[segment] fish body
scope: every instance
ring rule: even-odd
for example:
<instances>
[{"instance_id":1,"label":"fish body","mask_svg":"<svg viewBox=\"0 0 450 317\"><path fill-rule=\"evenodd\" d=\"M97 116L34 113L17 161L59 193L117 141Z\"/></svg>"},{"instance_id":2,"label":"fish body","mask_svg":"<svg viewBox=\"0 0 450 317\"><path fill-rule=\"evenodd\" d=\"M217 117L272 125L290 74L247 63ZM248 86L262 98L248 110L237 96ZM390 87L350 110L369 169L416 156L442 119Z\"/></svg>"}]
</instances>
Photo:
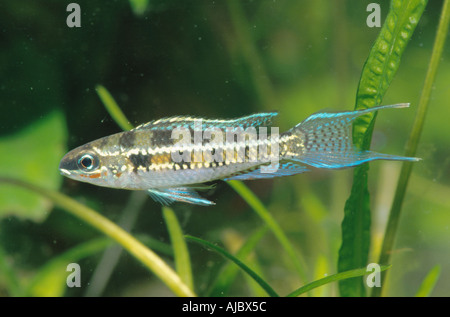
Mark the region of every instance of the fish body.
<instances>
[{"instance_id":1,"label":"fish body","mask_svg":"<svg viewBox=\"0 0 450 317\"><path fill-rule=\"evenodd\" d=\"M382 109L407 107L408 103L395 105L381 106L363 110L331 113L323 112L314 114L291 129L279 135L277 127L271 127L271 134L266 134L276 112L260 113L236 119L227 120L198 118L187 116L179 116L155 120L139 126L132 130L115 134L90 142L71 151L64 156L59 166L61 174L73 179L107 187L135 190L145 190L156 200L164 204L168 204L177 201L202 205L210 205L214 203L198 195L195 189L202 183L220 180L238 179L243 180L268 178L292 175L308 171L311 167L318 168L337 169L356 166L377 159L415 161L419 159L356 150L352 144L351 125L354 119L363 114Z\"/></svg>"}]
</instances>

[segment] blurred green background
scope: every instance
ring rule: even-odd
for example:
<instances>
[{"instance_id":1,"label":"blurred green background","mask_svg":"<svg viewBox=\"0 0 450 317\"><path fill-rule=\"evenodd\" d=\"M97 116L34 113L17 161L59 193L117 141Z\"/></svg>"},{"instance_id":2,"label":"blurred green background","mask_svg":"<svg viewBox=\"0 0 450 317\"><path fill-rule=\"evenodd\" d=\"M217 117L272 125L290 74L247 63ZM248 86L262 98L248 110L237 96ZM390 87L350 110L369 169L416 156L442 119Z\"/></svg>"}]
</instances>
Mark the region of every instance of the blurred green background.
<instances>
[{"instance_id":1,"label":"blurred green background","mask_svg":"<svg viewBox=\"0 0 450 317\"><path fill-rule=\"evenodd\" d=\"M137 197L129 191L97 187L63 178L58 172L58 163L67 150L121 130L105 110L95 91L95 85L102 84L109 90L133 125L170 115L186 114L214 118L237 117L260 111L276 110L280 112L277 124L283 132L318 110L353 110L360 73L379 29L366 26L366 6L373 1L380 4L383 23L390 1L299 0L221 1L125 1L76 1L81 7L81 28L69 28L66 24L68 1L46 0L3 0L0 6L0 176L15 177L58 190L92 207L116 222L120 221L125 207ZM440 66L418 154L424 160L415 165L405 202L385 294L391 296L413 296L429 271L438 264L441 272L432 296L450 296L450 165L449 116L450 48L447 44ZM247 183L268 208L305 261L308 281L299 281L292 264L271 233L267 233L254 251L254 266L281 295L287 293L304 283L336 272L344 204L350 193L352 170L320 171L295 176ZM31 194L0 184L0 256L24 283L36 275L44 264L71 248L101 235L89 226ZM382 104L411 102L410 109L382 111L378 116L371 148L377 151L401 155L409 135L430 55L442 1L430 1L401 62L397 75ZM226 183L220 182L211 197L218 205L209 208L178 204L173 206L185 233L222 244L229 250L236 250L249 234L262 226L261 220ZM369 177L372 209L372 260L376 262L401 163L371 162ZM123 252L104 290L94 294L109 296L170 296L168 289L128 254ZM147 198L139 209L136 223L130 231L142 237L170 243L159 204ZM197 293L205 292L224 259L195 245L189 245ZM78 260L82 268L82 288L60 287L60 295L77 296L87 295L93 273L98 266L102 252ZM228 295L261 295L241 279L237 279ZM8 270L0 271L0 295L10 296ZM337 286L330 284L311 293L317 296L338 296Z\"/></svg>"}]
</instances>

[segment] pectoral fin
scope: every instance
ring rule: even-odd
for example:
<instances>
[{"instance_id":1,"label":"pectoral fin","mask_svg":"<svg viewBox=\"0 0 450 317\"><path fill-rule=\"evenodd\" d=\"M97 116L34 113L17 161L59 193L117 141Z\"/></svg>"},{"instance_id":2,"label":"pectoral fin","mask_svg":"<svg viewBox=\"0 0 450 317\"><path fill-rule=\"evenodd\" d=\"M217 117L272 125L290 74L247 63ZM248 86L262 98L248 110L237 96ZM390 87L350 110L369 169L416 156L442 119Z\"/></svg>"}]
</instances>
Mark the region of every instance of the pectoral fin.
<instances>
[{"instance_id":1,"label":"pectoral fin","mask_svg":"<svg viewBox=\"0 0 450 317\"><path fill-rule=\"evenodd\" d=\"M164 205L168 205L174 202L183 202L187 203L200 205L204 206L208 206L215 205L215 203L206 199L201 197L194 189L187 187L180 187L176 188L154 189L148 189L147 192L155 201L159 202Z\"/></svg>"}]
</instances>

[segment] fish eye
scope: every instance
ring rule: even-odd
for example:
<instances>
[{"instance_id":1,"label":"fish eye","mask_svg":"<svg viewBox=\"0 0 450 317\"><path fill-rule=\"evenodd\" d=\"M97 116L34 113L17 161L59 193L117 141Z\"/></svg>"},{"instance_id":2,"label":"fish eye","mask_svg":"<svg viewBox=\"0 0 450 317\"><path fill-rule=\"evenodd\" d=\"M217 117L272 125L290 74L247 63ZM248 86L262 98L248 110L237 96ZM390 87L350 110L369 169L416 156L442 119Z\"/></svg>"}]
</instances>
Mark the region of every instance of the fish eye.
<instances>
[{"instance_id":1,"label":"fish eye","mask_svg":"<svg viewBox=\"0 0 450 317\"><path fill-rule=\"evenodd\" d=\"M78 160L78 165L81 169L90 171L91 170L92 170L98 166L98 160L95 159L93 155L89 154L83 154Z\"/></svg>"}]
</instances>

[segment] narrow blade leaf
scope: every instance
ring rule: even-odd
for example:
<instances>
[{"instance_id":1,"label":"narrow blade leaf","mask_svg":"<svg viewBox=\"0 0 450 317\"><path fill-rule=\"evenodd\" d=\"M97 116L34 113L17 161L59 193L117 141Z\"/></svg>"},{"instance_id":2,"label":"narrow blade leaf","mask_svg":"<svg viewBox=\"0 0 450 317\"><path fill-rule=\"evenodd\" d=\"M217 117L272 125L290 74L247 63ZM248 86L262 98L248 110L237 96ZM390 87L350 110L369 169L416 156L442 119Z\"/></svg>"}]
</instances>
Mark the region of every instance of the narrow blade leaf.
<instances>
[{"instance_id":1,"label":"narrow blade leaf","mask_svg":"<svg viewBox=\"0 0 450 317\"><path fill-rule=\"evenodd\" d=\"M185 240L180 225L174 212L171 208L167 207L163 207L163 215L168 228L169 233L171 241L174 251L175 265L177 273L187 286L191 289L193 289L193 279L191 267L191 263L189 254Z\"/></svg>"},{"instance_id":2,"label":"narrow blade leaf","mask_svg":"<svg viewBox=\"0 0 450 317\"><path fill-rule=\"evenodd\" d=\"M357 93L355 109L365 109L381 104L382 99L394 77L399 66L402 55L427 4L427 0L392 0L389 13L377 39L370 52L363 69ZM370 199L367 184L369 164L365 164L355 168L353 185L350 196L345 204L344 217L342 224L342 244L339 252L338 271L342 272L367 265L370 242ZM354 144L360 149L365 150L369 149L376 113L371 113L360 117L354 122L353 131ZM362 279L345 279L338 284L342 296L365 296L365 289Z\"/></svg>"},{"instance_id":3,"label":"narrow blade leaf","mask_svg":"<svg viewBox=\"0 0 450 317\"><path fill-rule=\"evenodd\" d=\"M303 294L311 290L324 285L332 282L345 280L351 278L363 276L368 274L367 268L358 268L360 269L355 269L347 271L334 274L312 282L305 285L299 288L293 292L287 295L287 297L295 297ZM388 269L391 266L380 266L380 272Z\"/></svg>"},{"instance_id":4,"label":"narrow blade leaf","mask_svg":"<svg viewBox=\"0 0 450 317\"><path fill-rule=\"evenodd\" d=\"M277 297L279 296L266 281L265 281L256 273L240 260L223 249L214 244L199 238L191 236L186 236L187 240L198 243L217 252L219 254L227 259L231 260L233 262L238 266L258 283L271 297Z\"/></svg>"},{"instance_id":5,"label":"narrow blade leaf","mask_svg":"<svg viewBox=\"0 0 450 317\"><path fill-rule=\"evenodd\" d=\"M435 265L430 271L425 278L416 294L416 297L427 297L431 294L440 275L440 271L441 271L440 265Z\"/></svg>"},{"instance_id":6,"label":"narrow blade leaf","mask_svg":"<svg viewBox=\"0 0 450 317\"><path fill-rule=\"evenodd\" d=\"M125 131L133 129L133 126L126 117L114 99L107 89L101 85L96 85L96 91L106 109L117 124Z\"/></svg>"}]
</instances>

